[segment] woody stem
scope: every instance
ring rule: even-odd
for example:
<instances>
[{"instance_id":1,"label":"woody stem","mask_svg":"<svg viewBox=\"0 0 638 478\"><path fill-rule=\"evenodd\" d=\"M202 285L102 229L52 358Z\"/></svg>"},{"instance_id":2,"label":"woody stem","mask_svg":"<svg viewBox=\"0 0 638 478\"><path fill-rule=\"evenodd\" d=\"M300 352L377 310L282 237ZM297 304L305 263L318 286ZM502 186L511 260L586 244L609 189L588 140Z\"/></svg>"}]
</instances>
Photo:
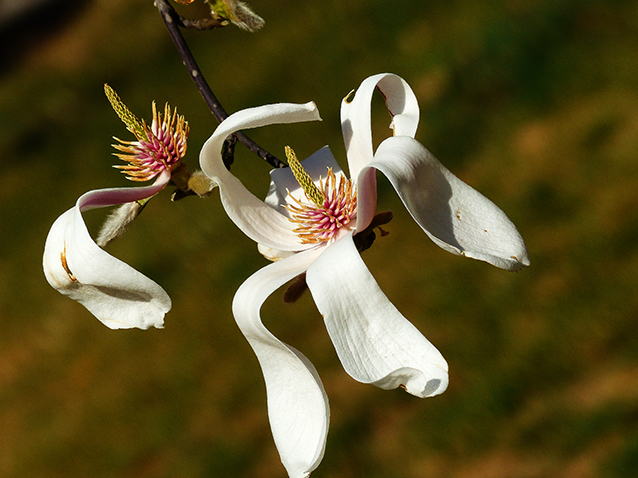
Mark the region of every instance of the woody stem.
<instances>
[{"instance_id":1,"label":"woody stem","mask_svg":"<svg viewBox=\"0 0 638 478\"><path fill-rule=\"evenodd\" d=\"M181 18L167 0L155 0L154 4L158 9L173 41L191 77L204 100L217 120L221 122L229 116L218 100L207 82L183 36L180 29L180 25L185 26L189 26ZM286 164L258 145L241 131L234 134L239 141L252 152L276 168L286 167Z\"/></svg>"}]
</instances>

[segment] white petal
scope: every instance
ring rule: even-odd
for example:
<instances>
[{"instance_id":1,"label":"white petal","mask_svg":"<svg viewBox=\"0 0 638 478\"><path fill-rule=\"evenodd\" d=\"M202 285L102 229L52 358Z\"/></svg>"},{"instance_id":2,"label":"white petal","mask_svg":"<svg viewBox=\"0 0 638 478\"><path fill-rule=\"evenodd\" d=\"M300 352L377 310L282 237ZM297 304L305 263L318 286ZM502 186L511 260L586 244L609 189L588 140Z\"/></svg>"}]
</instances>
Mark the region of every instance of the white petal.
<instances>
[{"instance_id":1,"label":"white petal","mask_svg":"<svg viewBox=\"0 0 638 478\"><path fill-rule=\"evenodd\" d=\"M219 186L221 199L226 212L234 223L249 237L260 244L276 250L297 251L309 248L309 246L301 244L297 235L293 232L294 226L284 215L274 210L247 190L239 180L227 170L223 163L221 153L223 144L227 136L239 130L280 123L291 123L321 119L314 103L308 103L303 105L293 104L279 104L241 110L224 120L204 145L200 154L200 165L204 173Z\"/></svg>"},{"instance_id":2,"label":"white petal","mask_svg":"<svg viewBox=\"0 0 638 478\"><path fill-rule=\"evenodd\" d=\"M298 351L280 341L266 329L261 320L259 311L263 303L272 292L307 268L320 253L321 248L302 252L264 267L245 281L236 293L233 303L233 313L237 323L256 354L262 369L266 385L269 418L274 439L282 461L291 478L304 478L317 467L323 457L329 421L328 400L316 370L309 360Z\"/></svg>"},{"instance_id":3,"label":"white petal","mask_svg":"<svg viewBox=\"0 0 638 478\"><path fill-rule=\"evenodd\" d=\"M370 166L380 170L391 182L411 215L435 243L447 251L487 262L505 270L519 270L530 263L524 241L514 225L494 203L459 179L447 169L426 149L417 141L409 137L394 137L387 139L380 145Z\"/></svg>"},{"instance_id":4,"label":"white petal","mask_svg":"<svg viewBox=\"0 0 638 478\"><path fill-rule=\"evenodd\" d=\"M440 353L395 307L382 292L362 260L349 234L328 247L318 259L308 268L306 280L318 308L323 315L328 331L345 370L358 381L373 384L385 390L402 386L410 393L419 397L433 396L442 393L448 385L447 363Z\"/></svg>"},{"instance_id":5,"label":"white petal","mask_svg":"<svg viewBox=\"0 0 638 478\"><path fill-rule=\"evenodd\" d=\"M347 98L343 100L341 108L341 116L342 128L348 159L350 177L355 178L363 167L367 166L373 158L373 148L371 126L371 104L372 96L376 88L380 90L385 99L387 109L393 117L391 125L394 135L405 135L414 137L417 129L419 118L419 111L417 99L407 82L397 75L384 73L372 76L363 81L350 102Z\"/></svg>"},{"instance_id":6,"label":"white petal","mask_svg":"<svg viewBox=\"0 0 638 478\"><path fill-rule=\"evenodd\" d=\"M60 216L53 225L46 240L43 261L45 276L52 287L82 304L103 323L111 329L134 328L146 329L152 326L162 329L164 316L171 309L171 300L164 290L156 283L126 264L110 255L98 246L90 236L81 214L82 210L108 206L142 199L152 196L164 187L171 175L163 175L152 187L109 189L88 192L79 198L75 206Z\"/></svg>"}]
</instances>

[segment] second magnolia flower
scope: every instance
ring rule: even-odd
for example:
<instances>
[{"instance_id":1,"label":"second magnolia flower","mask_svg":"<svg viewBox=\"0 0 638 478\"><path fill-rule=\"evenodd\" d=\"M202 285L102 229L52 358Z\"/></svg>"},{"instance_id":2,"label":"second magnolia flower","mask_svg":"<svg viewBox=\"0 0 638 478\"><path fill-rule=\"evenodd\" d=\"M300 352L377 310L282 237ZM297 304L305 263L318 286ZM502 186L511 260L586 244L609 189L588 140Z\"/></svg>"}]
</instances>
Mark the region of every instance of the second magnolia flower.
<instances>
[{"instance_id":1,"label":"second magnolia flower","mask_svg":"<svg viewBox=\"0 0 638 478\"><path fill-rule=\"evenodd\" d=\"M171 299L161 286L120 260L110 255L101 247L122 233L147 201L162 190L171 180L175 171L183 167L182 159L186 152L186 145L189 129L186 120L166 104L163 118L153 102L153 119L151 125L137 118L123 103L113 89L105 84L105 93L115 111L131 133L135 135L136 141L119 141L114 147L121 152L115 155L129 164L116 166L126 174L128 179L137 182L155 180L153 185L144 187L114 188L90 191L82 195L73 207L60 216L53 224L47 237L43 257L43 269L48 282L53 288L83 305L104 324L112 329L162 327L165 314L171 309ZM83 210L122 205L105 223L96 242L91 237L82 216Z\"/></svg>"},{"instance_id":2,"label":"second magnolia flower","mask_svg":"<svg viewBox=\"0 0 638 478\"><path fill-rule=\"evenodd\" d=\"M327 146L302 162L303 166L272 170L270 190L264 202L253 195L225 168L221 155L224 139L236 131L270 124L320 120L315 103L269 105L237 112L225 120L205 144L200 155L201 170L217 184L225 211L240 229L259 244L259 250L274 262L253 274L239 288L233 302L234 318L258 357L266 383L269 418L276 445L290 478L304 477L317 467L323 455L329 422L328 400L316 369L305 356L270 333L260 319L260 308L269 295L284 284L305 271L307 283L345 370L356 380L386 389L401 387L418 398L441 394L448 385L447 363L439 352L386 298L362 260L355 239L372 224L376 213L376 170L381 171L390 181L414 219L437 245L452 253L482 260L509 271L529 265L525 243L513 224L497 206L455 176L414 139L419 119L418 103L407 82L393 74L381 74L365 79L354 96L342 102L341 120L351 180L346 177ZM370 117L370 101L375 90L380 89L392 118L393 135L373 150Z\"/></svg>"}]
</instances>

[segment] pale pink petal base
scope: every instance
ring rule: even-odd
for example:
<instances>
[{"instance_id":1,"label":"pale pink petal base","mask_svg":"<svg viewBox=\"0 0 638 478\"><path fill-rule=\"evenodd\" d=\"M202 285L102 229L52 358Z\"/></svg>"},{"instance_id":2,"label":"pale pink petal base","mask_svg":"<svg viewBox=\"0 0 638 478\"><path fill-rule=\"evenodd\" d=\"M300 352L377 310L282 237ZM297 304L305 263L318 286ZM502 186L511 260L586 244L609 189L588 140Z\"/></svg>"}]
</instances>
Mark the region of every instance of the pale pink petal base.
<instances>
[{"instance_id":1,"label":"pale pink petal base","mask_svg":"<svg viewBox=\"0 0 638 478\"><path fill-rule=\"evenodd\" d=\"M279 287L305 270L322 251L314 249L302 252L264 267L246 280L238 290L233 301L233 313L238 325L256 354L261 367L266 385L269 418L274 439L283 464L291 478L304 478L318 466L323 457L329 422L329 412L328 399L315 367L300 352L279 340L266 329L261 320L260 309L267 297Z\"/></svg>"},{"instance_id":2,"label":"pale pink petal base","mask_svg":"<svg viewBox=\"0 0 638 478\"><path fill-rule=\"evenodd\" d=\"M162 329L164 316L171 308L171 299L159 285L123 262L110 255L96 244L91 237L81 215L83 210L120 204L150 197L162 189L170 178L170 173L163 173L153 186L138 188L125 188L90 191L79 198L75 206L64 213L54 223L46 239L43 261L44 273L50 285L61 293L82 304L110 329L135 328L146 329L152 326Z\"/></svg>"},{"instance_id":3,"label":"pale pink petal base","mask_svg":"<svg viewBox=\"0 0 638 478\"><path fill-rule=\"evenodd\" d=\"M442 393L448 385L447 363L440 353L396 308L383 293L362 260L352 240L352 235L348 235L326 248L322 255L308 268L306 280L315 302L324 319L328 332L346 372L359 382L372 384L384 389L391 389L401 386L416 397L428 397Z\"/></svg>"},{"instance_id":4,"label":"pale pink petal base","mask_svg":"<svg viewBox=\"0 0 638 478\"><path fill-rule=\"evenodd\" d=\"M414 137L417 129L420 115L417 99L407 82L397 75L388 73L382 73L366 78L361 84L352 98L347 98L342 101L341 110L342 130L347 154L349 170L352 179L357 181L358 206L357 223L356 229L360 231L366 228L373 219L377 202L376 179L374 171L364 170L374 158L371 123L371 103L373 94L377 90L383 95L388 111L392 118L391 127L393 135L405 135Z\"/></svg>"}]
</instances>

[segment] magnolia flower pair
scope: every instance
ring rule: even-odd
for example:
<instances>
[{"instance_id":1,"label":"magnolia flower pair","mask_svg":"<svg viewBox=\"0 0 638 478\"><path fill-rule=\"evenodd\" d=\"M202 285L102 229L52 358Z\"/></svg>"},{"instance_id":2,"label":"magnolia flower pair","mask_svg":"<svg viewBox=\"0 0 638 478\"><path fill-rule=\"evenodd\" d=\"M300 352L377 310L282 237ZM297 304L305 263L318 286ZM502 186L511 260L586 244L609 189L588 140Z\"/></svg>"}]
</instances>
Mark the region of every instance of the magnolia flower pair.
<instances>
[{"instance_id":1,"label":"magnolia flower pair","mask_svg":"<svg viewBox=\"0 0 638 478\"><path fill-rule=\"evenodd\" d=\"M239 111L223 121L203 147L199 157L202 170L219 188L225 212L244 233L257 242L260 251L273 262L250 276L239 288L232 303L235 320L258 357L266 383L269 417L274 439L285 468L292 478L304 477L316 468L323 456L329 421L328 400L316 369L302 353L277 339L262 324L259 310L267 297L282 285L303 273L344 369L356 380L386 389L401 387L418 398L441 394L448 385L447 363L439 352L387 299L362 261L359 251L367 247L362 240L376 224L376 170L381 171L390 181L414 219L437 245L452 253L482 260L509 271L529 265L525 244L513 224L497 206L453 175L414 138L419 118L417 99L407 83L395 74L381 74L365 79L354 95L350 95L342 102L341 117L350 177L345 176L327 146L301 163L288 151L290 168L272 170L270 190L264 202L253 195L225 168L221 154L224 138L236 131L270 124L320 120L315 103L270 105ZM45 248L44 267L50 285L80 302L110 328L162 326L164 315L170 307L170 299L158 285L103 251L90 239L80 213L84 209L137 200L156 193L170 177L167 167L159 175L153 187L88 192L53 225ZM381 91L392 118L393 134L374 151L371 134L370 105L374 90Z\"/></svg>"}]
</instances>

